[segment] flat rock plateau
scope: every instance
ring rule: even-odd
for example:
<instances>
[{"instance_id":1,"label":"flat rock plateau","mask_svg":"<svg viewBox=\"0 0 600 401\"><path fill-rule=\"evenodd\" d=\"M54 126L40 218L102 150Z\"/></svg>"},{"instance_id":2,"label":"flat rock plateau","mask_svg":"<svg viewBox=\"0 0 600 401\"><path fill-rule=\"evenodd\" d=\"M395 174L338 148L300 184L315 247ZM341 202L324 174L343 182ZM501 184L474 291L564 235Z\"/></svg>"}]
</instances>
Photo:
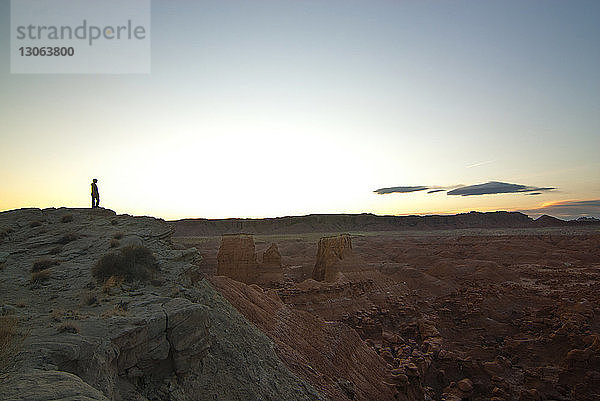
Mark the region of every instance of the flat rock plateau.
<instances>
[{"instance_id":1,"label":"flat rock plateau","mask_svg":"<svg viewBox=\"0 0 600 401\"><path fill-rule=\"evenodd\" d=\"M547 216L534 221L521 213L471 213L454 216L427 216L319 215L273 219L183 220L169 223L156 218L119 215L107 209L22 209L0 213L0 400L459 400L480 401L599 400L600 392L600 225L592 222L568 223Z\"/></svg>"}]
</instances>

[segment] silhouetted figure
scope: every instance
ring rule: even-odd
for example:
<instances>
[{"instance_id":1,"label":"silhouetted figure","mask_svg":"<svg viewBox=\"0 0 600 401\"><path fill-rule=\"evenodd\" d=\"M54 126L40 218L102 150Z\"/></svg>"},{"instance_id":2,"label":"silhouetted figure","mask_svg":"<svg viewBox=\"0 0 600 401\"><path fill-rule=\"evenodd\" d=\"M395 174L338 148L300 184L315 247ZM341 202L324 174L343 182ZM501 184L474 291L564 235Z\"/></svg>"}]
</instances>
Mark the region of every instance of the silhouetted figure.
<instances>
[{"instance_id":1,"label":"silhouetted figure","mask_svg":"<svg viewBox=\"0 0 600 401\"><path fill-rule=\"evenodd\" d=\"M96 208L99 207L99 193L97 184L96 184L98 180L93 178L93 182L91 184L92 207L92 208Z\"/></svg>"}]
</instances>

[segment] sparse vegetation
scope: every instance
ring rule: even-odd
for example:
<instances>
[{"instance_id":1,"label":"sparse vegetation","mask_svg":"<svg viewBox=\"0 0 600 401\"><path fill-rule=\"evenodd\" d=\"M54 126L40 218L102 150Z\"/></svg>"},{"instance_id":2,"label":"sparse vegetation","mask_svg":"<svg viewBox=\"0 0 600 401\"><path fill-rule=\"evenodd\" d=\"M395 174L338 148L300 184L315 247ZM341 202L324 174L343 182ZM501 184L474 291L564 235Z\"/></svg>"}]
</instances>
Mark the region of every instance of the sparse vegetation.
<instances>
[{"instance_id":1,"label":"sparse vegetation","mask_svg":"<svg viewBox=\"0 0 600 401\"><path fill-rule=\"evenodd\" d=\"M116 232L118 233L114 233L113 236L114 239L119 240L123 238L124 237L124 233L122 232Z\"/></svg>"},{"instance_id":2,"label":"sparse vegetation","mask_svg":"<svg viewBox=\"0 0 600 401\"><path fill-rule=\"evenodd\" d=\"M46 258L35 261L32 266L31 271L33 273L37 272L51 268L51 267L59 264L58 261Z\"/></svg>"},{"instance_id":3,"label":"sparse vegetation","mask_svg":"<svg viewBox=\"0 0 600 401\"><path fill-rule=\"evenodd\" d=\"M57 241L58 244L65 245L69 243L78 239L78 237L76 234L72 233L68 233L64 235Z\"/></svg>"},{"instance_id":4,"label":"sparse vegetation","mask_svg":"<svg viewBox=\"0 0 600 401\"><path fill-rule=\"evenodd\" d=\"M43 224L39 221L32 221L31 223L30 221L29 227L32 228L38 227L42 225Z\"/></svg>"},{"instance_id":5,"label":"sparse vegetation","mask_svg":"<svg viewBox=\"0 0 600 401\"><path fill-rule=\"evenodd\" d=\"M124 280L129 282L137 280L144 281L152 279L159 270L157 260L148 248L141 246L129 246L122 249L117 253L110 253L104 256L93 266L92 271L93 276L99 280L105 281L113 276L122 277Z\"/></svg>"},{"instance_id":6,"label":"sparse vegetation","mask_svg":"<svg viewBox=\"0 0 600 401\"><path fill-rule=\"evenodd\" d=\"M20 350L26 335L21 332L19 328L19 322L16 316L0 316L0 372L5 372L10 370L14 364L14 357Z\"/></svg>"},{"instance_id":7,"label":"sparse vegetation","mask_svg":"<svg viewBox=\"0 0 600 401\"><path fill-rule=\"evenodd\" d=\"M63 216L62 217L60 221L63 223L73 222L74 218L72 214L67 214Z\"/></svg>"},{"instance_id":8,"label":"sparse vegetation","mask_svg":"<svg viewBox=\"0 0 600 401\"><path fill-rule=\"evenodd\" d=\"M103 313L101 316L105 318L113 316L127 316L128 314L128 303L123 301L120 301L115 304L112 310L108 310Z\"/></svg>"},{"instance_id":9,"label":"sparse vegetation","mask_svg":"<svg viewBox=\"0 0 600 401\"><path fill-rule=\"evenodd\" d=\"M110 294L113 288L117 288L118 287L122 284L124 280L122 277L116 276L111 276L104 282L103 287L102 289L103 293Z\"/></svg>"},{"instance_id":10,"label":"sparse vegetation","mask_svg":"<svg viewBox=\"0 0 600 401\"><path fill-rule=\"evenodd\" d=\"M51 275L51 273L49 269L45 269L40 271L32 272L30 282L33 283L40 283L49 279Z\"/></svg>"},{"instance_id":11,"label":"sparse vegetation","mask_svg":"<svg viewBox=\"0 0 600 401\"><path fill-rule=\"evenodd\" d=\"M98 299L96 294L92 292L89 292L85 294L83 298L83 301L85 305L90 306L94 305L98 303Z\"/></svg>"},{"instance_id":12,"label":"sparse vegetation","mask_svg":"<svg viewBox=\"0 0 600 401\"><path fill-rule=\"evenodd\" d=\"M115 248L119 246L120 244L119 240L113 238L110 242L110 246L111 248Z\"/></svg>"},{"instance_id":13,"label":"sparse vegetation","mask_svg":"<svg viewBox=\"0 0 600 401\"><path fill-rule=\"evenodd\" d=\"M51 314L50 316L53 321L57 322L61 322L64 315L64 311L61 309L54 309Z\"/></svg>"},{"instance_id":14,"label":"sparse vegetation","mask_svg":"<svg viewBox=\"0 0 600 401\"><path fill-rule=\"evenodd\" d=\"M64 332L70 333L77 334L81 331L80 330L79 326L73 322L62 322L57 328L58 332L61 333L66 333Z\"/></svg>"}]
</instances>

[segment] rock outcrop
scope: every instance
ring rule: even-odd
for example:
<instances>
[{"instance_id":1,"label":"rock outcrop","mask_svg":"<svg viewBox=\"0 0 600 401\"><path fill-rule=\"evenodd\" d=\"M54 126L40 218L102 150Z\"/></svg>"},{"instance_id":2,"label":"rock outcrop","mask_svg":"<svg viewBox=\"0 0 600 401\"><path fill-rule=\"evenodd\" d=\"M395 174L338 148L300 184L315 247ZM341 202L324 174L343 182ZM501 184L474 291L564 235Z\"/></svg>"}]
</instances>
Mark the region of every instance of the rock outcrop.
<instances>
[{"instance_id":1,"label":"rock outcrop","mask_svg":"<svg viewBox=\"0 0 600 401\"><path fill-rule=\"evenodd\" d=\"M121 215L105 209L23 209L0 213L0 252L3 264L0 270L0 311L18 323L18 332L27 334L11 356L11 366L0 363L0 399L4 401L31 400L41 401L58 400L154 400L187 401L195 399L319 400L323 398L311 386L288 369L274 351L273 342L249 322L204 279L188 280L199 256L195 249L174 249L170 242L171 225L159 219ZM125 246L129 239L136 245L146 247L157 259L159 270L153 280L125 282L115 277L99 283L92 275L92 265L117 247ZM256 259L254 252L247 252L249 264ZM37 275L34 266L44 266L43 274Z\"/></svg>"},{"instance_id":2,"label":"rock outcrop","mask_svg":"<svg viewBox=\"0 0 600 401\"><path fill-rule=\"evenodd\" d=\"M275 243L272 243L263 253L262 263L259 265L256 282L260 285L271 287L276 286L283 282L283 272L282 259L277 246Z\"/></svg>"},{"instance_id":3,"label":"rock outcrop","mask_svg":"<svg viewBox=\"0 0 600 401\"><path fill-rule=\"evenodd\" d=\"M253 235L243 234L234 234L232 235L223 235L217 257L217 275L229 277L237 281L243 282L247 284L258 284L264 286L274 286L283 281L283 272L281 260L281 256L278 250L277 245L273 243L264 251L262 263L258 263Z\"/></svg>"},{"instance_id":4,"label":"rock outcrop","mask_svg":"<svg viewBox=\"0 0 600 401\"><path fill-rule=\"evenodd\" d=\"M335 281L339 272L339 263L344 259L346 259L352 256L352 249L351 238L349 234L342 234L337 236L324 237L319 240L317 254L316 263L312 273L312 279L319 281Z\"/></svg>"},{"instance_id":5,"label":"rock outcrop","mask_svg":"<svg viewBox=\"0 0 600 401\"><path fill-rule=\"evenodd\" d=\"M217 275L226 276L238 281L250 284L256 282L257 272L257 266L258 266L253 236L245 234L234 234L232 235L223 235L217 257Z\"/></svg>"}]
</instances>

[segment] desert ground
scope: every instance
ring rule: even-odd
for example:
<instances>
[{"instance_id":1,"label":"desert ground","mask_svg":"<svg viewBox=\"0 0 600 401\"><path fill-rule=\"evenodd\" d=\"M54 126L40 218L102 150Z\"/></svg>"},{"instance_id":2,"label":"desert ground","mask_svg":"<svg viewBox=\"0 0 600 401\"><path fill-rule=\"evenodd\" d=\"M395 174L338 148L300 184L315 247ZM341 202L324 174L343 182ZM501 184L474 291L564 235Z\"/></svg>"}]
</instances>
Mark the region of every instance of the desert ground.
<instances>
[{"instance_id":1,"label":"desert ground","mask_svg":"<svg viewBox=\"0 0 600 401\"><path fill-rule=\"evenodd\" d=\"M379 399L399 397L401 393L414 399L477 400L600 400L600 230L596 227L550 227L544 228L465 229L398 232L351 232L352 252L342 263L337 279L332 282L318 282L311 279L320 238L338 233L315 233L272 235L253 235L258 257L273 243L277 245L281 258L283 281L260 287L274 290L280 300L290 309L306 312L326 322L339 322L351 327L382 359L386 376L379 379L393 390L380 394ZM174 237L183 248L196 247L201 255L200 269L238 310L265 331L270 331L255 307L249 307L252 301L229 281L216 276L221 236ZM361 392L355 388L349 394L339 390L339 383L309 373L303 372L314 385L333 399L346 399ZM361 393L359 399L375 399L375 394ZM330 366L326 373L334 377L336 366ZM280 335L272 329L270 337L276 338ZM296 342L294 347L313 345ZM309 359L312 350L303 350ZM290 341L283 335L280 342Z\"/></svg>"},{"instance_id":2,"label":"desert ground","mask_svg":"<svg viewBox=\"0 0 600 401\"><path fill-rule=\"evenodd\" d=\"M166 221L156 218L119 215L108 209L18 209L0 213L0 399L7 401L91 400L181 401L204 400L397 400L590 401L600 399L600 224L569 224L548 217L534 220L520 214L500 213L401 218L366 215L309 216L255 221Z\"/></svg>"}]
</instances>

